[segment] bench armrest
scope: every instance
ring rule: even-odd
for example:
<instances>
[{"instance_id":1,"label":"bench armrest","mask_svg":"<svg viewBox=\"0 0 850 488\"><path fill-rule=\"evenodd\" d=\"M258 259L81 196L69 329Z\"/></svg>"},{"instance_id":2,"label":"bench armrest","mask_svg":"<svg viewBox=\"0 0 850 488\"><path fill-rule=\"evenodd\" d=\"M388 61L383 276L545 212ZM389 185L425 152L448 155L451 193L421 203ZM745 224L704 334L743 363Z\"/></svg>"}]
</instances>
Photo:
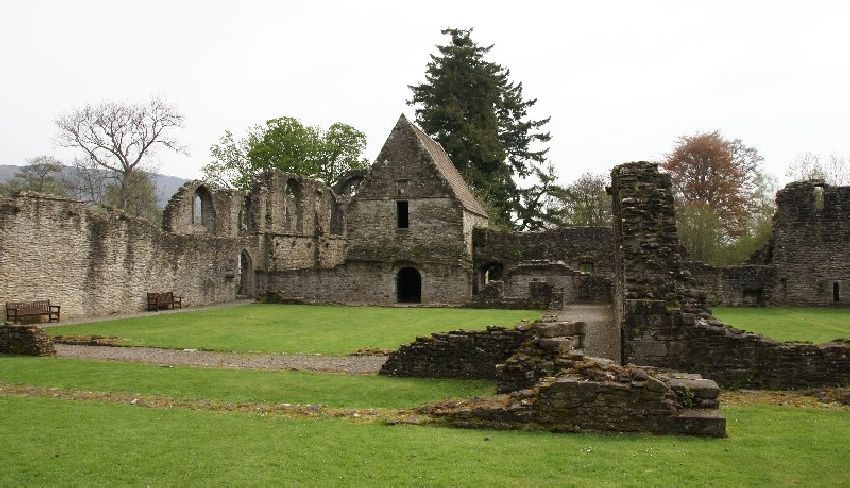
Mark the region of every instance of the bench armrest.
<instances>
[{"instance_id":1,"label":"bench armrest","mask_svg":"<svg viewBox=\"0 0 850 488\"><path fill-rule=\"evenodd\" d=\"M61 307L62 306L59 306L51 305L50 308L51 311L56 310L54 311L59 311Z\"/></svg>"}]
</instances>

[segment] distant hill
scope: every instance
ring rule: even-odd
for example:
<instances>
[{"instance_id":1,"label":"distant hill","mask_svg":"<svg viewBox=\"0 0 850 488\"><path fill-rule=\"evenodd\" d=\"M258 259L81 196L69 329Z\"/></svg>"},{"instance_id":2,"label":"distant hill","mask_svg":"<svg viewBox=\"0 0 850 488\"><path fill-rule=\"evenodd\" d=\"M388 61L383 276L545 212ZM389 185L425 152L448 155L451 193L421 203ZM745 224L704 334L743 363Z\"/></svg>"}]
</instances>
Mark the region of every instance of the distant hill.
<instances>
[{"instance_id":1,"label":"distant hill","mask_svg":"<svg viewBox=\"0 0 850 488\"><path fill-rule=\"evenodd\" d=\"M164 207L170 197L188 180L174 176L164 175L154 175L153 179L156 185L157 189L158 202L161 207ZM0 183L5 182L14 177L16 173L20 170L21 166L15 165L0 165ZM69 173L73 168L68 166L64 166L63 174Z\"/></svg>"}]
</instances>

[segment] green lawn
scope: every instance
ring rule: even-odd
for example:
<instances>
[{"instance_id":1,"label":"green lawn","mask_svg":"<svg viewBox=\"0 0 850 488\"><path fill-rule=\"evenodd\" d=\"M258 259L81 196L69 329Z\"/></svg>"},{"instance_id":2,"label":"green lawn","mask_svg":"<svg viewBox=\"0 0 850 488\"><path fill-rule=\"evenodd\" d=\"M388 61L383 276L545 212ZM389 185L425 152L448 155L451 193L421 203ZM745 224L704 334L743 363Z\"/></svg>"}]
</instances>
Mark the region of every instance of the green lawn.
<instances>
[{"instance_id":1,"label":"green lawn","mask_svg":"<svg viewBox=\"0 0 850 488\"><path fill-rule=\"evenodd\" d=\"M713 307L712 311L717 318L733 326L750 331L757 332L778 340L789 341L810 341L816 343L823 343L841 337L850 338L850 308L818 308L796 307L764 308Z\"/></svg>"},{"instance_id":2,"label":"green lawn","mask_svg":"<svg viewBox=\"0 0 850 488\"><path fill-rule=\"evenodd\" d=\"M226 368L206 368L186 366L165 367L149 364L105 361L5 356L0 355L0 383L34 385L76 390L166 396L178 398L196 398L225 401L253 401L269 403L314 404L336 407L367 408L409 408L419 404L449 397L466 397L496 393L493 382L474 380L401 378L372 375L356 375Z\"/></svg>"},{"instance_id":3,"label":"green lawn","mask_svg":"<svg viewBox=\"0 0 850 488\"><path fill-rule=\"evenodd\" d=\"M850 425L848 411L833 412L784 407L740 407L725 409L729 420L729 439L712 439L634 434L576 434L452 429L427 426L387 426L380 423L357 423L337 418L310 418L136 407L123 404L0 395L0 460L3 466L0 486L87 486L122 485L145 486L471 486L850 486L850 451L846 443Z\"/></svg>"},{"instance_id":4,"label":"green lawn","mask_svg":"<svg viewBox=\"0 0 850 488\"><path fill-rule=\"evenodd\" d=\"M247 305L183 313L156 315L104 322L57 327L48 330L51 335L62 334L119 336L124 344L132 345L238 351L334 354L343 354L365 347L393 349L422 335L454 328L481 329L488 325L514 326L522 319L534 320L540 316L540 311L436 308L400 308L280 305Z\"/></svg>"}]
</instances>

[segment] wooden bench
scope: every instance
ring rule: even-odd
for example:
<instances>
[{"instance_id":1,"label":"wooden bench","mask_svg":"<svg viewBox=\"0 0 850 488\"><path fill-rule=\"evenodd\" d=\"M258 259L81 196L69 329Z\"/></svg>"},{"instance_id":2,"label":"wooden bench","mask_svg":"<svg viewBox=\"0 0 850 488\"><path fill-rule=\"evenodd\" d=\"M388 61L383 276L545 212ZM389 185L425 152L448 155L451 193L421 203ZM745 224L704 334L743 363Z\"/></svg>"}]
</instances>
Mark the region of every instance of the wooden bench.
<instances>
[{"instance_id":1,"label":"wooden bench","mask_svg":"<svg viewBox=\"0 0 850 488\"><path fill-rule=\"evenodd\" d=\"M37 300L29 302L6 302L6 317L9 322L20 322L21 318L25 317L44 316L48 316L48 322L60 322L60 306L50 305L50 300Z\"/></svg>"},{"instance_id":2,"label":"wooden bench","mask_svg":"<svg viewBox=\"0 0 850 488\"><path fill-rule=\"evenodd\" d=\"M166 309L182 308L182 296L175 296L173 292L163 292L161 293L147 293L147 307L148 311L154 311Z\"/></svg>"}]
</instances>

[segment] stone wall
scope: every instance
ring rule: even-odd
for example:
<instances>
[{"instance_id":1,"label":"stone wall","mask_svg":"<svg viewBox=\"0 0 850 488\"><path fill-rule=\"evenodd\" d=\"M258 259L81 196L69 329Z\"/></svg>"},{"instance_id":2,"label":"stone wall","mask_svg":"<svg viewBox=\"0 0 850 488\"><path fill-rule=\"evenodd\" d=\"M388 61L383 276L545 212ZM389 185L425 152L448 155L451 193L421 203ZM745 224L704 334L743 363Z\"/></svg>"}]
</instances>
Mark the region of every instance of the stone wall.
<instances>
[{"instance_id":1,"label":"stone wall","mask_svg":"<svg viewBox=\"0 0 850 488\"><path fill-rule=\"evenodd\" d=\"M483 330L454 330L442 333L434 333L429 337L419 337L412 343L403 345L391 354L380 370L382 375L425 377L445 377L491 379L496 379L496 365L506 360L526 340L532 336L527 330L491 326Z\"/></svg>"},{"instance_id":2,"label":"stone wall","mask_svg":"<svg viewBox=\"0 0 850 488\"><path fill-rule=\"evenodd\" d=\"M660 433L679 433L720 437L725 436L725 418L718 409L719 388L715 382L703 379L697 375L660 375L644 368L631 365L624 367L609 361L586 357L577 353L562 356L565 364L562 370L554 376L546 377L531 387L508 394L459 401L453 400L423 407L421 412L438 417L455 426L518 429L538 428L559 431L646 431Z\"/></svg>"},{"instance_id":3,"label":"stone wall","mask_svg":"<svg viewBox=\"0 0 850 488\"><path fill-rule=\"evenodd\" d=\"M722 385L736 388L793 389L821 386L847 386L850 382L850 341L845 340L818 345L807 343L784 343L728 326L720 321L712 318L668 308L664 302L655 300L628 300L627 305L624 340L627 345L626 361L636 363L698 373L713 379Z\"/></svg>"},{"instance_id":4,"label":"stone wall","mask_svg":"<svg viewBox=\"0 0 850 488\"><path fill-rule=\"evenodd\" d=\"M712 318L705 302L705 294L700 292L684 268L680 257L670 176L659 172L656 164L642 162L620 165L613 170L611 191L615 220L616 241L622 250L617 256L617 264L615 316L623 331L623 362L673 368L706 375L728 386L771 388L793 388L828 385L844 385L850 378L850 343L832 343L821 345L781 343L735 329Z\"/></svg>"},{"instance_id":5,"label":"stone wall","mask_svg":"<svg viewBox=\"0 0 850 488\"><path fill-rule=\"evenodd\" d=\"M706 294L707 304L711 306L769 306L775 304L774 295L776 282L776 267L772 265L759 265L751 264L731 266L716 266L698 262L684 262L685 270L690 273L694 287Z\"/></svg>"},{"instance_id":6,"label":"stone wall","mask_svg":"<svg viewBox=\"0 0 850 488\"><path fill-rule=\"evenodd\" d=\"M613 259L615 252L611 227L577 227L575 228L562 228L537 232L510 232L493 229L476 229L473 233L473 255L476 272L482 274L491 263L499 263L503 269L509 269L524 261L541 260L560 261L575 270L583 271L592 269L592 273L610 278L614 276Z\"/></svg>"},{"instance_id":7,"label":"stone wall","mask_svg":"<svg viewBox=\"0 0 850 488\"><path fill-rule=\"evenodd\" d=\"M774 295L776 303L781 305L850 306L850 222L850 187L832 187L818 180L790 183L776 194L777 212L773 219L774 230L772 260L777 269L777 289Z\"/></svg>"},{"instance_id":8,"label":"stone wall","mask_svg":"<svg viewBox=\"0 0 850 488\"><path fill-rule=\"evenodd\" d=\"M199 180L185 182L170 199L163 211L163 229L168 232L180 234L189 234L206 235L220 237L236 237L241 229L242 207L245 196L242 192L231 190L214 190L207 184Z\"/></svg>"},{"instance_id":9,"label":"stone wall","mask_svg":"<svg viewBox=\"0 0 850 488\"><path fill-rule=\"evenodd\" d=\"M0 324L0 354L26 355L33 356L53 356L56 354L54 344L49 340L45 331L38 326L24 325Z\"/></svg>"},{"instance_id":10,"label":"stone wall","mask_svg":"<svg viewBox=\"0 0 850 488\"><path fill-rule=\"evenodd\" d=\"M235 296L238 257L241 248L256 248L256 239L238 240L200 234L183 235L164 232L142 219L129 217L119 211L100 213L90 211L82 202L43 195L26 194L0 200L0 302L50 299L51 303L62 306L62 318L84 315L101 315L144 310L147 291L171 291L183 296L183 306L204 305L232 300Z\"/></svg>"},{"instance_id":11,"label":"stone wall","mask_svg":"<svg viewBox=\"0 0 850 488\"><path fill-rule=\"evenodd\" d=\"M500 279L487 282L474 297L476 305L497 308L530 308L547 309L551 307L561 308L565 305L578 304L609 304L612 299L612 281L604 277L576 271L559 261L525 261L507 270Z\"/></svg>"},{"instance_id":12,"label":"stone wall","mask_svg":"<svg viewBox=\"0 0 850 488\"><path fill-rule=\"evenodd\" d=\"M321 268L295 269L288 271L267 274L267 290L282 299L315 304L392 305L397 303L397 274L401 267L411 263L405 263L358 261L350 261L331 268ZM421 276L421 304L433 306L454 306L468 304L470 275L466 267L446 264L416 263L415 265Z\"/></svg>"},{"instance_id":13,"label":"stone wall","mask_svg":"<svg viewBox=\"0 0 850 488\"><path fill-rule=\"evenodd\" d=\"M569 336L570 345L582 346L584 329L579 325L557 321L552 315L546 315L533 324L523 323L511 329L491 325L484 330L455 330L447 332L435 333L428 337L418 337L413 343L402 345L398 350L391 353L381 370L381 374L388 375L422 377L448 377L490 379L497 379L497 366L509 358L525 342L538 337L546 339Z\"/></svg>"}]
</instances>

